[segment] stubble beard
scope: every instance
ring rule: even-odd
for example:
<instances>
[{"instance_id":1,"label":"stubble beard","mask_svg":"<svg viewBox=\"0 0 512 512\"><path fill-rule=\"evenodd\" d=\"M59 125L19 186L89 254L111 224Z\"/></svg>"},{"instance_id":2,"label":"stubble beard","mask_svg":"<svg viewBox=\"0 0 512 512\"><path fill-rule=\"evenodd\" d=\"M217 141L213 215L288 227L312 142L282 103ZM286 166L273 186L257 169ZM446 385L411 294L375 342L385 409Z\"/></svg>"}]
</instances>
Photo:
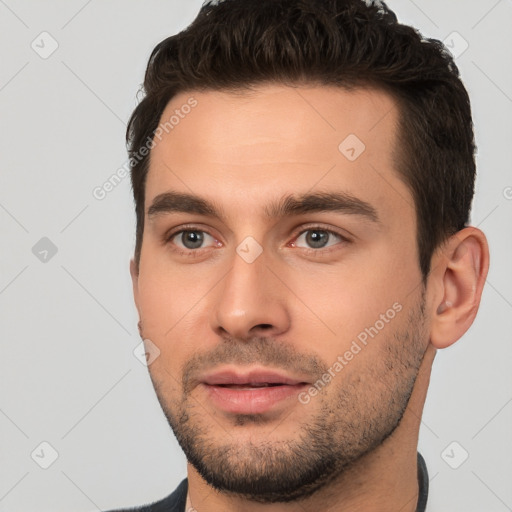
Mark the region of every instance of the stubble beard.
<instances>
[{"instance_id":1,"label":"stubble beard","mask_svg":"<svg viewBox=\"0 0 512 512\"><path fill-rule=\"evenodd\" d=\"M361 458L382 444L400 424L412 393L427 346L424 328L424 295L410 313L405 327L387 336L384 330L363 349L372 350L370 343L383 343L382 358L350 372L346 368L318 395L310 402L321 401L314 415L308 412L307 405L297 404L299 418L306 418L295 438L285 438L271 441L267 438L243 444L237 441L237 430L248 424L253 429L265 419L260 415L233 415L233 425L225 427L229 435L206 413L206 407L189 396L186 375L207 360L211 363L239 363L258 362L283 368L308 370L321 376L329 366L317 359L290 354L290 349L264 338L241 342L231 341L209 357L199 356L185 366L181 401L172 403L166 396L164 384L151 374L157 396L167 419L187 459L206 482L216 489L247 500L262 503L290 502L308 497L335 480ZM278 420L274 434L280 429Z\"/></svg>"}]
</instances>

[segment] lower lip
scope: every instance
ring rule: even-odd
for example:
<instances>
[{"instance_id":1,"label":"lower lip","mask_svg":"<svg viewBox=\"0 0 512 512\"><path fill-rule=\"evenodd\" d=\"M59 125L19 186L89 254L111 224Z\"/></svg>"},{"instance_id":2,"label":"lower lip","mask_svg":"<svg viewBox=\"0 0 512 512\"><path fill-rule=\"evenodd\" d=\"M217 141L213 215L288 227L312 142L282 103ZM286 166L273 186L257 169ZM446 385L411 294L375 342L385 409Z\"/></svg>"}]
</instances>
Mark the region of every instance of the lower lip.
<instances>
[{"instance_id":1,"label":"lower lip","mask_svg":"<svg viewBox=\"0 0 512 512\"><path fill-rule=\"evenodd\" d=\"M255 414L262 413L267 411L277 404L283 401L297 396L303 388L307 386L306 384L288 385L273 386L256 388L246 388L244 389L204 384L200 385L206 389L209 396L215 405L227 412L242 414Z\"/></svg>"}]
</instances>

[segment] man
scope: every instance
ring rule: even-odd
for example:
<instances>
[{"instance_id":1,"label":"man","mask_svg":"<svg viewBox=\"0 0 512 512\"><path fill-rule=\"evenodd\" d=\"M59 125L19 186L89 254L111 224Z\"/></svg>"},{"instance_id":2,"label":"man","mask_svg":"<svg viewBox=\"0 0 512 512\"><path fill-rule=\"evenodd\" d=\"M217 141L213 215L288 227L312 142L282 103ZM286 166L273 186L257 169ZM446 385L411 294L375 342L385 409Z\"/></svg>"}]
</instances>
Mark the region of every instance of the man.
<instances>
[{"instance_id":1,"label":"man","mask_svg":"<svg viewBox=\"0 0 512 512\"><path fill-rule=\"evenodd\" d=\"M141 336L147 349L150 375L161 406L188 460L187 478L166 498L139 511L253 512L326 511L410 512L427 510L428 473L417 447L420 422L435 353L459 340L475 319L490 260L485 234L468 224L475 179L474 144L469 100L452 58L438 41L424 39L414 29L400 24L385 4L358 0L228 0L206 4L188 29L159 43L151 55L144 82L145 96L130 120L128 136L137 219L136 250L130 265Z\"/></svg>"}]
</instances>

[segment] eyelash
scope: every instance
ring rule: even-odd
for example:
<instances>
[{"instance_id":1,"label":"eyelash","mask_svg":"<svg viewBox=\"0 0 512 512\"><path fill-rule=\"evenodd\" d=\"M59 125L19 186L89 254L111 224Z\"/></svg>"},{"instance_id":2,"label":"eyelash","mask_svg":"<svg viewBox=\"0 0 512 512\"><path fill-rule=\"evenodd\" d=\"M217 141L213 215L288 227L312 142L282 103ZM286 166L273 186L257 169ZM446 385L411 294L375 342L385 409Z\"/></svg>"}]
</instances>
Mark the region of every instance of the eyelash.
<instances>
[{"instance_id":1,"label":"eyelash","mask_svg":"<svg viewBox=\"0 0 512 512\"><path fill-rule=\"evenodd\" d=\"M303 229L295 235L293 237L293 243L302 235L310 231L319 231L324 232L339 238L341 240L340 244L347 244L352 243L350 239L338 232L318 225L313 225ZM185 232L196 232L205 233L216 240L216 238L205 230L192 225L181 226L179 230L164 236L164 243L173 245L172 243L172 239ZM202 256L204 250L209 248L204 248L183 250L174 246L171 250L180 255L194 258ZM317 248L319 249L301 247L300 249L307 254L326 254L336 250L335 246L339 244L333 244L335 245L325 248Z\"/></svg>"}]
</instances>

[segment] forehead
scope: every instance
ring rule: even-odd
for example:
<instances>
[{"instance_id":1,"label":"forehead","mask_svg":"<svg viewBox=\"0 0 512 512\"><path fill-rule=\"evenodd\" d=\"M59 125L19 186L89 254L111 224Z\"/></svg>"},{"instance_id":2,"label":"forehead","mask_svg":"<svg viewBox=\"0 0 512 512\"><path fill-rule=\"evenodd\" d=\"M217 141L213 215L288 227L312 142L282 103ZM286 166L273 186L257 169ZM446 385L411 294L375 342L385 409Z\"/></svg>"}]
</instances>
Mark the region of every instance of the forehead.
<instances>
[{"instance_id":1,"label":"forehead","mask_svg":"<svg viewBox=\"0 0 512 512\"><path fill-rule=\"evenodd\" d=\"M175 124L163 136L169 144L175 144L185 148L193 147L201 154L202 148L211 155L216 146L221 154L237 152L239 147L244 146L244 154L249 147L258 150L257 143L294 145L298 155L303 153L320 143L336 150L339 143L349 134L354 134L366 144L369 151L377 148L376 142L387 143L392 142L398 112L394 100L385 92L372 88L360 88L349 91L338 87L327 86L305 87L291 87L276 85L261 85L250 91L234 92L223 91L183 92L173 98L166 107L160 119L161 127L171 119ZM187 108L192 98L197 104L193 109ZM161 153L161 148L152 152L156 155Z\"/></svg>"},{"instance_id":2,"label":"forehead","mask_svg":"<svg viewBox=\"0 0 512 512\"><path fill-rule=\"evenodd\" d=\"M224 91L198 91L182 92L170 101L160 119L160 135L151 151L149 171L146 187L146 211L152 199L168 189L191 193L234 201L234 197L243 197L245 203L261 201L263 196L279 196L286 192L305 193L318 187L324 190L335 188L357 196L365 195L371 200L410 198L409 191L396 172L393 154L396 142L398 109L393 99L386 93L377 89L361 88L350 90L328 86L291 87L282 85L262 85L249 92L239 93Z\"/></svg>"}]
</instances>

